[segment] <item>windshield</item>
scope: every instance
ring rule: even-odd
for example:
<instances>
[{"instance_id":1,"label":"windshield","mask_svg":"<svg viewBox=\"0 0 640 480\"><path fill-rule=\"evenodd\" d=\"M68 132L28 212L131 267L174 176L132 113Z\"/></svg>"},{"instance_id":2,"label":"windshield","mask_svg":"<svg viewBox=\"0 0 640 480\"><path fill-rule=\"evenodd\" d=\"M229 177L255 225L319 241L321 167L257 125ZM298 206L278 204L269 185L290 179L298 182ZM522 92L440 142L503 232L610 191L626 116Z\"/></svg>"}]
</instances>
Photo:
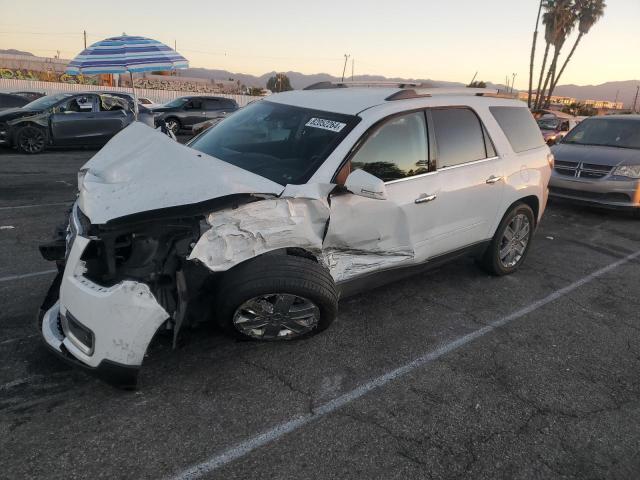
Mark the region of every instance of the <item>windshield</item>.
<instances>
[{"instance_id":1,"label":"windshield","mask_svg":"<svg viewBox=\"0 0 640 480\"><path fill-rule=\"evenodd\" d=\"M23 108L29 110L44 110L52 106L62 100L73 95L72 93L63 93L61 94L46 96L40 98L25 105Z\"/></svg>"},{"instance_id":2,"label":"windshield","mask_svg":"<svg viewBox=\"0 0 640 480\"><path fill-rule=\"evenodd\" d=\"M219 124L194 140L189 146L229 163L267 178L282 185L305 183L347 134L360 121L358 117L325 112L264 101L260 101L250 105L228 117Z\"/></svg>"},{"instance_id":3,"label":"windshield","mask_svg":"<svg viewBox=\"0 0 640 480\"><path fill-rule=\"evenodd\" d=\"M171 108L175 108L180 107L186 103L189 99L187 98L177 98L168 103L164 105L164 107Z\"/></svg>"},{"instance_id":4,"label":"windshield","mask_svg":"<svg viewBox=\"0 0 640 480\"><path fill-rule=\"evenodd\" d=\"M563 143L604 146L608 146L633 149L640 149L640 120L624 119L606 119L600 118L598 119L586 120L582 122L566 135Z\"/></svg>"},{"instance_id":5,"label":"windshield","mask_svg":"<svg viewBox=\"0 0 640 480\"><path fill-rule=\"evenodd\" d=\"M542 118L544 119L539 119L537 122L540 129L545 130L554 130L558 128L559 124L559 120L556 118Z\"/></svg>"}]
</instances>

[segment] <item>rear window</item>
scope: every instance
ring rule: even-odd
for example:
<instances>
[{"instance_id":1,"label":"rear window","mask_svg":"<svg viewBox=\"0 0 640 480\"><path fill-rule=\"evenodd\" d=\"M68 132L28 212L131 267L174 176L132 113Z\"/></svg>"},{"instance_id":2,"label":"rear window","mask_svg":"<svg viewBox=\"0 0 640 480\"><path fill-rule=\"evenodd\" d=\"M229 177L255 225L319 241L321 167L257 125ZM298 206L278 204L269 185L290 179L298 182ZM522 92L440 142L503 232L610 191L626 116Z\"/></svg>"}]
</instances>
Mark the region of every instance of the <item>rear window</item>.
<instances>
[{"instance_id":1,"label":"rear window","mask_svg":"<svg viewBox=\"0 0 640 480\"><path fill-rule=\"evenodd\" d=\"M536 122L527 107L489 107L490 111L502 129L515 152L517 153L543 146L545 143L539 128Z\"/></svg>"}]
</instances>

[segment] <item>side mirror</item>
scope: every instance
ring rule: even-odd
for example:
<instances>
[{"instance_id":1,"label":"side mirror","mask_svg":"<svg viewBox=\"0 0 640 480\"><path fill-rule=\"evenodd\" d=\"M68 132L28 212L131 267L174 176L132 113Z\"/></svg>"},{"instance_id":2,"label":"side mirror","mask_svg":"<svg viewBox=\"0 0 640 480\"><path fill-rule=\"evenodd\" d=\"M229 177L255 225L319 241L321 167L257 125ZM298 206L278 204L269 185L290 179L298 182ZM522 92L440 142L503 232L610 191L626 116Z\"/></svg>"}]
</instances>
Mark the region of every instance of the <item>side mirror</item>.
<instances>
[{"instance_id":1,"label":"side mirror","mask_svg":"<svg viewBox=\"0 0 640 480\"><path fill-rule=\"evenodd\" d=\"M357 169L350 173L345 182L345 188L352 193L356 195L368 198L383 200L387 199L387 194L386 187L383 181L377 177L360 169Z\"/></svg>"}]
</instances>

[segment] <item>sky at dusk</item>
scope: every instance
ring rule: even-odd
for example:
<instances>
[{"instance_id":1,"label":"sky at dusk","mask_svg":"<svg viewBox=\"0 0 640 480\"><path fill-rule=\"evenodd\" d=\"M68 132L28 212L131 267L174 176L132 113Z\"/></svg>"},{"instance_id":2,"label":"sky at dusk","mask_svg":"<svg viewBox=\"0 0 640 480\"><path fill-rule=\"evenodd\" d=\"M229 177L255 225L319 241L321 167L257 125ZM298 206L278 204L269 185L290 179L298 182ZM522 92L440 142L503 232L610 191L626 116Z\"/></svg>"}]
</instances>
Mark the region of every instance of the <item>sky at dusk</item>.
<instances>
[{"instance_id":1,"label":"sky at dusk","mask_svg":"<svg viewBox=\"0 0 640 480\"><path fill-rule=\"evenodd\" d=\"M59 49L63 58L71 58L83 48L82 30L87 30L89 44L106 37L124 33L152 37L173 46L175 40L178 51L190 60L191 66L223 69L238 73L261 74L272 70L341 75L345 52L355 58L355 73L469 82L477 69L479 79L497 82L516 72L516 88L527 88L530 45L538 0L436 1L432 0L389 2L326 0L322 2L281 0L276 2L168 0L53 1L39 0L0 0L0 48L16 48L44 56L54 56ZM607 0L606 15L583 40L561 83L591 84L640 78L640 32L640 0ZM539 47L540 59L544 46L541 40Z\"/></svg>"}]
</instances>

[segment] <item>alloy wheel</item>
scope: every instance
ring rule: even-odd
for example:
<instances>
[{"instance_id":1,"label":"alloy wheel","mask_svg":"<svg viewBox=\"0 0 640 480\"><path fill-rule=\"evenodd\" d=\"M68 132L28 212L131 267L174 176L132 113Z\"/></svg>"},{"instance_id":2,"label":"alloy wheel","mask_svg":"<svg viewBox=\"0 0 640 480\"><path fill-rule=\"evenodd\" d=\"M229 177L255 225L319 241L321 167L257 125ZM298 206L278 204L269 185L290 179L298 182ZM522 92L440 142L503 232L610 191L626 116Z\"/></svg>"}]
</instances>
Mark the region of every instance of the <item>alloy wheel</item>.
<instances>
[{"instance_id":1,"label":"alloy wheel","mask_svg":"<svg viewBox=\"0 0 640 480\"><path fill-rule=\"evenodd\" d=\"M45 136L43 132L39 129L34 127L25 127L22 131L18 140L18 144L22 150L28 153L37 153L43 150L45 145Z\"/></svg>"},{"instance_id":2,"label":"alloy wheel","mask_svg":"<svg viewBox=\"0 0 640 480\"><path fill-rule=\"evenodd\" d=\"M505 229L500 244L499 256L500 262L504 268L513 268L522 260L531 236L531 228L530 221L527 215L520 213L513 217Z\"/></svg>"},{"instance_id":3,"label":"alloy wheel","mask_svg":"<svg viewBox=\"0 0 640 480\"><path fill-rule=\"evenodd\" d=\"M304 297L283 293L256 296L246 301L235 311L233 318L233 325L241 333L249 337L262 340L290 339L302 336L316 328L320 320L320 311L317 305Z\"/></svg>"}]
</instances>

